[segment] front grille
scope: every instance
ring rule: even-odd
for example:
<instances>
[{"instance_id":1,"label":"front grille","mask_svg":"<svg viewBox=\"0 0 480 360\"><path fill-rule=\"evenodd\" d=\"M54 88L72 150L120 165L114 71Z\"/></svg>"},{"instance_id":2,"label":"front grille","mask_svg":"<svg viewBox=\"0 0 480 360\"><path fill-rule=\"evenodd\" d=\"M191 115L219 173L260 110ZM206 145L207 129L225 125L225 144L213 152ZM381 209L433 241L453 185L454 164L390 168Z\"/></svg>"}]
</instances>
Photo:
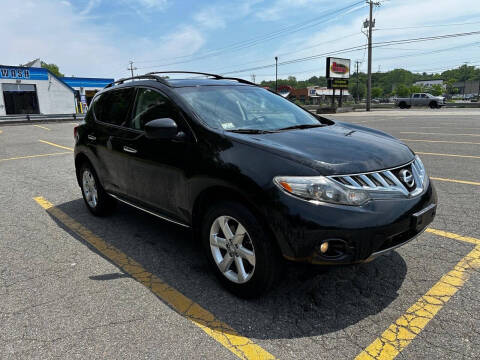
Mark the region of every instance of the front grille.
<instances>
[{"instance_id":1,"label":"front grille","mask_svg":"<svg viewBox=\"0 0 480 360\"><path fill-rule=\"evenodd\" d=\"M413 196L417 195L423 191L426 176L422 163L417 159L405 165L396 168L372 172L356 174L331 176L329 178L339 183L348 188L355 189L363 189L371 192L386 193L398 193L407 196Z\"/></svg>"}]
</instances>

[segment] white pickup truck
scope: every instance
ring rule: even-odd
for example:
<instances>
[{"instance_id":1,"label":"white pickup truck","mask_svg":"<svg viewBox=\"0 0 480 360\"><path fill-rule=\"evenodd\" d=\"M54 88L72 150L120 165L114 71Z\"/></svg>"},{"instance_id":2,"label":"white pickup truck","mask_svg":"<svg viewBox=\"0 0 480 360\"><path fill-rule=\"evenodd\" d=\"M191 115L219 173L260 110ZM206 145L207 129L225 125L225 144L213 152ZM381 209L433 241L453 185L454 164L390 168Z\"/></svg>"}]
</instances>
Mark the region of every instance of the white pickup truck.
<instances>
[{"instance_id":1,"label":"white pickup truck","mask_svg":"<svg viewBox=\"0 0 480 360\"><path fill-rule=\"evenodd\" d=\"M402 109L407 109L413 106L428 106L433 109L434 108L439 108L445 105L445 97L439 96L434 96L428 93L413 93L410 98L395 98L395 105Z\"/></svg>"}]
</instances>

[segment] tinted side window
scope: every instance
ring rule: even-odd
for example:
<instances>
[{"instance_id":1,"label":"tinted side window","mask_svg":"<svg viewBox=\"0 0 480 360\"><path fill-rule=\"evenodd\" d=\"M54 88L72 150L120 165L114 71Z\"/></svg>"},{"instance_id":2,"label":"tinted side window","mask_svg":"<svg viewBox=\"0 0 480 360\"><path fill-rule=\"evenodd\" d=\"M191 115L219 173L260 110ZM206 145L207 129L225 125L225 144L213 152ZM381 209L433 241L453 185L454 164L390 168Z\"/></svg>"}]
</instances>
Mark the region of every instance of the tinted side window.
<instances>
[{"instance_id":1,"label":"tinted side window","mask_svg":"<svg viewBox=\"0 0 480 360\"><path fill-rule=\"evenodd\" d=\"M419 98L420 96L420 94L414 94L413 98L414 97L415 98Z\"/></svg>"},{"instance_id":2,"label":"tinted side window","mask_svg":"<svg viewBox=\"0 0 480 360\"><path fill-rule=\"evenodd\" d=\"M175 109L171 102L166 97L155 90L144 88L139 88L137 93L136 104L134 109L130 127L139 130L143 130L146 123L153 120L163 118L175 118Z\"/></svg>"},{"instance_id":3,"label":"tinted side window","mask_svg":"<svg viewBox=\"0 0 480 360\"><path fill-rule=\"evenodd\" d=\"M94 104L94 110L97 120L116 125L122 125L127 118L128 112L133 98L134 92L134 88L122 88L124 89L113 90L103 94L100 97Z\"/></svg>"}]
</instances>

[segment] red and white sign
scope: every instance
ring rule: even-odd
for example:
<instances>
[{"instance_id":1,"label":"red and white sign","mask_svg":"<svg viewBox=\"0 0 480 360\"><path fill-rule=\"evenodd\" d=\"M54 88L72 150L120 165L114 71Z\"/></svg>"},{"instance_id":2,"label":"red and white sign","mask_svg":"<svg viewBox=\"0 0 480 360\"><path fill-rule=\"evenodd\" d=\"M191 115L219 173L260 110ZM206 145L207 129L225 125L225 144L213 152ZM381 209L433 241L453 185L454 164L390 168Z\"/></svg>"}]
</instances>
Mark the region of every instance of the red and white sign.
<instances>
[{"instance_id":1,"label":"red and white sign","mask_svg":"<svg viewBox=\"0 0 480 360\"><path fill-rule=\"evenodd\" d=\"M350 72L350 59L346 59L329 57L328 56L327 61L326 78L337 78L348 79Z\"/></svg>"}]
</instances>

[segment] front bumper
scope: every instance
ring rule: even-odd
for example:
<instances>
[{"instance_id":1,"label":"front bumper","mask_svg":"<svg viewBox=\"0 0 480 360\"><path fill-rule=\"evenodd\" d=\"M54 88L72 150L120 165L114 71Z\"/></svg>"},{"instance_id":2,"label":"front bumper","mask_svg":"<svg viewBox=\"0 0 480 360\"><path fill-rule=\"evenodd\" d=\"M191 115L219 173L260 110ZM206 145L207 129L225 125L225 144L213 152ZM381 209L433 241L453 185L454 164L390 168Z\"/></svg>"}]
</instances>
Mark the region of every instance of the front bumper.
<instances>
[{"instance_id":1,"label":"front bumper","mask_svg":"<svg viewBox=\"0 0 480 360\"><path fill-rule=\"evenodd\" d=\"M289 260L318 264L345 264L367 262L384 253L393 250L420 235L434 218L436 210L437 196L433 186L430 181L427 190L420 196L409 199L395 199L370 201L362 207L327 204L317 205L298 199L279 190L275 192L274 201L267 215L271 229L279 244L284 257ZM322 254L319 246L326 241L333 246L330 252Z\"/></svg>"}]
</instances>

